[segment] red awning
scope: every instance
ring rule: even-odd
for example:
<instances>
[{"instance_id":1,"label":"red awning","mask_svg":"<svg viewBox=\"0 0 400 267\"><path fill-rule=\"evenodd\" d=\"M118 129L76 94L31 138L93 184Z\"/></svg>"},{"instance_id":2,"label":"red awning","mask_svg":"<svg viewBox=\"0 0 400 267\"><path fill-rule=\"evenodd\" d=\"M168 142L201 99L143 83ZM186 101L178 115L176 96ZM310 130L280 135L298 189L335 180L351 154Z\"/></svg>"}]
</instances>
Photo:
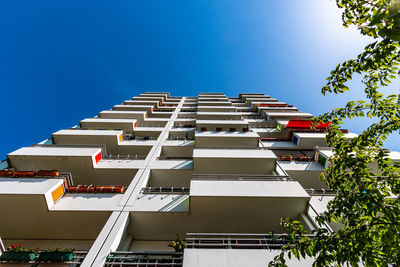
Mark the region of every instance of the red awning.
<instances>
[{"instance_id":1,"label":"red awning","mask_svg":"<svg viewBox=\"0 0 400 267\"><path fill-rule=\"evenodd\" d=\"M331 123L330 122L324 123L319 123L315 125L310 121L312 120L296 119L291 119L288 123L286 127L287 128L311 128L312 126L315 128L327 128L329 127Z\"/></svg>"},{"instance_id":2,"label":"red awning","mask_svg":"<svg viewBox=\"0 0 400 267\"><path fill-rule=\"evenodd\" d=\"M262 107L286 107L289 105L280 103L273 103L267 104L263 103L265 104L260 104L257 106Z\"/></svg>"}]
</instances>

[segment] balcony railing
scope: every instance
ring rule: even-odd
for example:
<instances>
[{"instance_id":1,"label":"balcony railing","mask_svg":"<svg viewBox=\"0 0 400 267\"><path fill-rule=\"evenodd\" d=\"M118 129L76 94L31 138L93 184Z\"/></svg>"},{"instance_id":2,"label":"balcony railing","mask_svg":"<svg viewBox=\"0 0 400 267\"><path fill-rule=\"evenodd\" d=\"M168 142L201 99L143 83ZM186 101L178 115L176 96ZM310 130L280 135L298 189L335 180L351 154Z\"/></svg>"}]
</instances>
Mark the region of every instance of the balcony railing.
<instances>
[{"instance_id":1,"label":"balcony railing","mask_svg":"<svg viewBox=\"0 0 400 267\"><path fill-rule=\"evenodd\" d=\"M146 156L132 155L116 155L108 154L108 155L104 157L104 159L117 160L145 160L146 158Z\"/></svg>"},{"instance_id":2,"label":"balcony railing","mask_svg":"<svg viewBox=\"0 0 400 267\"><path fill-rule=\"evenodd\" d=\"M111 252L107 258L104 267L119 266L150 266L154 267L161 266L182 266L183 262L183 253L167 252L119 252Z\"/></svg>"},{"instance_id":3,"label":"balcony railing","mask_svg":"<svg viewBox=\"0 0 400 267\"><path fill-rule=\"evenodd\" d=\"M190 190L189 188L179 187L143 187L141 191L142 194L189 194Z\"/></svg>"},{"instance_id":4,"label":"balcony railing","mask_svg":"<svg viewBox=\"0 0 400 267\"><path fill-rule=\"evenodd\" d=\"M81 266L82 263L88 252L89 251L75 251L74 257L73 257L71 261L67 261L59 263L53 263L56 264L52 266L54 266L57 264L64 264L61 266L76 267ZM38 260L39 256L38 255L35 259L35 260L27 262L27 264L32 264L29 266L42 266ZM3 262L6 266L10 266L12 265L7 265L8 262L6 261L0 261L0 265L2 265ZM11 264L19 264L14 262ZM39 253L41 252L43 251L39 251Z\"/></svg>"},{"instance_id":5,"label":"balcony railing","mask_svg":"<svg viewBox=\"0 0 400 267\"><path fill-rule=\"evenodd\" d=\"M187 248L214 249L280 249L284 246L289 246L295 242L289 234L255 234L215 233L186 233L186 244ZM313 235L308 235L311 237Z\"/></svg>"},{"instance_id":6,"label":"balcony railing","mask_svg":"<svg viewBox=\"0 0 400 267\"><path fill-rule=\"evenodd\" d=\"M199 180L244 180L253 181L257 180L266 181L292 181L291 177L286 175L266 175L244 174L192 174L192 179Z\"/></svg>"},{"instance_id":7,"label":"balcony railing","mask_svg":"<svg viewBox=\"0 0 400 267\"><path fill-rule=\"evenodd\" d=\"M193 124L183 124L181 125L176 125L171 129L173 130L175 128L194 128L197 126Z\"/></svg>"},{"instance_id":8,"label":"balcony railing","mask_svg":"<svg viewBox=\"0 0 400 267\"><path fill-rule=\"evenodd\" d=\"M256 115L243 115L242 114L241 119L264 119L264 117L258 114Z\"/></svg>"},{"instance_id":9,"label":"balcony railing","mask_svg":"<svg viewBox=\"0 0 400 267\"><path fill-rule=\"evenodd\" d=\"M174 112L174 109L156 109L154 110L152 111L154 112Z\"/></svg>"},{"instance_id":10,"label":"balcony railing","mask_svg":"<svg viewBox=\"0 0 400 267\"><path fill-rule=\"evenodd\" d=\"M152 136L136 136L127 134L126 136L125 134L125 138L128 140L152 140L154 139L153 138ZM155 140L156 139L158 138L154 138Z\"/></svg>"},{"instance_id":11,"label":"balcony railing","mask_svg":"<svg viewBox=\"0 0 400 267\"><path fill-rule=\"evenodd\" d=\"M179 137L170 137L165 140L170 141L177 141L181 140L186 141L191 141L195 140L193 138Z\"/></svg>"},{"instance_id":12,"label":"balcony railing","mask_svg":"<svg viewBox=\"0 0 400 267\"><path fill-rule=\"evenodd\" d=\"M332 190L324 189L305 189L306 192L311 196L336 196L336 192Z\"/></svg>"},{"instance_id":13,"label":"balcony railing","mask_svg":"<svg viewBox=\"0 0 400 267\"><path fill-rule=\"evenodd\" d=\"M176 157L164 156L161 156L157 157L157 160L193 160L193 158L191 157Z\"/></svg>"}]
</instances>

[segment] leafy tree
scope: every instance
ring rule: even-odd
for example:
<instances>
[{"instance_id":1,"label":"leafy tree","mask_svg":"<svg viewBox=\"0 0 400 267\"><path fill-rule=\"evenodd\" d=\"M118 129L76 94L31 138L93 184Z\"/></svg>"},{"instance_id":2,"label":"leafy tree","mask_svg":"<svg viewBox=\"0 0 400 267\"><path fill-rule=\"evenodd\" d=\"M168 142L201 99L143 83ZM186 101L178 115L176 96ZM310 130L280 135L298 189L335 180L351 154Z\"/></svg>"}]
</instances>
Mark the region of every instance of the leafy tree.
<instances>
[{"instance_id":1,"label":"leafy tree","mask_svg":"<svg viewBox=\"0 0 400 267\"><path fill-rule=\"evenodd\" d=\"M398 66L400 62L400 0L337 0L337 6L343 10L342 18L344 26L355 25L363 35L371 36L375 41L365 47L364 51L355 58L341 63L331 72L326 84L322 89L322 94L331 93L339 94L350 89L345 85L356 73L362 75L366 100L350 101L345 106L335 109L316 118L316 121L332 121L332 126L327 133L327 144L333 148L334 155L329 159L329 166L320 176L337 195L328 205L326 213L317 217L317 221L321 226L327 223L336 222L343 224L342 230L331 233L323 227L312 232L316 237L309 237L300 222L288 218L282 219L282 225L292 233L292 244L283 248L280 254L268 265L273 266L285 266L284 255L300 258L308 256L315 259L314 266L346 265L357 266L361 263L367 266L400 266L400 168L388 158L388 151L382 148L384 140L392 133L397 134L400 128L400 95L388 95L383 93L385 89L400 73ZM376 119L356 138L346 141L339 126L344 120L366 116Z\"/></svg>"}]
</instances>

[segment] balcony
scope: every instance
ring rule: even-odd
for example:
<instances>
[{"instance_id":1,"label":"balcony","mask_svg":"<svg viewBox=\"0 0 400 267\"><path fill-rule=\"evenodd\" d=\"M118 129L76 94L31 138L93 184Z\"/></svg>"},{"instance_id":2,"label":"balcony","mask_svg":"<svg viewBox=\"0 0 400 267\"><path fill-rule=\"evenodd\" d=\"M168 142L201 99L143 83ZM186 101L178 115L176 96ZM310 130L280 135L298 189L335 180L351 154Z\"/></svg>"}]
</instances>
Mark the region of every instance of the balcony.
<instances>
[{"instance_id":1,"label":"balcony","mask_svg":"<svg viewBox=\"0 0 400 267\"><path fill-rule=\"evenodd\" d=\"M112 108L115 110L133 111L145 111L149 113L153 111L154 110L154 106L137 105L133 105L129 104L130 102L125 101L123 105L116 105Z\"/></svg>"},{"instance_id":2,"label":"balcony","mask_svg":"<svg viewBox=\"0 0 400 267\"><path fill-rule=\"evenodd\" d=\"M154 111L148 115L150 116L148 117L155 118L170 118L172 116L173 112L171 111L165 112L167 111Z\"/></svg>"},{"instance_id":3,"label":"balcony","mask_svg":"<svg viewBox=\"0 0 400 267\"><path fill-rule=\"evenodd\" d=\"M203 173L238 173L261 174L272 174L276 167L276 157L273 152L268 150L252 149L194 149L193 153L194 165L194 170Z\"/></svg>"},{"instance_id":4,"label":"balcony","mask_svg":"<svg viewBox=\"0 0 400 267\"><path fill-rule=\"evenodd\" d=\"M184 104L181 110L183 112L196 112L197 110L197 105L195 106L186 106Z\"/></svg>"},{"instance_id":5,"label":"balcony","mask_svg":"<svg viewBox=\"0 0 400 267\"><path fill-rule=\"evenodd\" d=\"M293 119L310 119L314 116L313 115L309 113L299 112L265 112L265 117L267 122L268 127L276 127L277 123L276 119L277 120L286 119L288 120Z\"/></svg>"},{"instance_id":6,"label":"balcony","mask_svg":"<svg viewBox=\"0 0 400 267\"><path fill-rule=\"evenodd\" d=\"M169 93L165 92L145 92L141 94L138 95L141 96L145 96L143 97L150 96L160 96L168 98L170 95Z\"/></svg>"},{"instance_id":7,"label":"balcony","mask_svg":"<svg viewBox=\"0 0 400 267\"><path fill-rule=\"evenodd\" d=\"M284 113L289 112L299 112L298 108L294 107L257 107L257 109L260 113L261 115L265 117L266 115L266 113L276 113L280 112Z\"/></svg>"},{"instance_id":8,"label":"balcony","mask_svg":"<svg viewBox=\"0 0 400 267\"><path fill-rule=\"evenodd\" d=\"M121 266L149 266L153 267L164 266L177 266L175 267L183 266L182 263L182 253L166 252L146 252L124 251L116 251L110 253L105 263L104 267Z\"/></svg>"},{"instance_id":9,"label":"balcony","mask_svg":"<svg viewBox=\"0 0 400 267\"><path fill-rule=\"evenodd\" d=\"M297 182L287 181L273 181L255 180L238 181L226 180L222 181L212 180L191 180L190 191L189 199L186 192L156 192L145 188L128 209L130 213L130 221L125 233L136 238L129 247L133 247L139 242L147 243L147 249L141 248L142 251L154 250L154 245L159 244L164 240L164 251L168 240L173 240L178 233L182 237L186 232L223 233L228 229L234 233L256 233L274 231L278 233L282 231L280 224L280 217L286 217L299 218L299 216L307 211L307 204L310 197ZM248 220L254 217L256 213L257 220Z\"/></svg>"},{"instance_id":10,"label":"balcony","mask_svg":"<svg viewBox=\"0 0 400 267\"><path fill-rule=\"evenodd\" d=\"M122 129L126 131L126 133L133 133L134 129L136 126L136 120L132 119L116 119L96 118L89 118L81 121L80 124L82 128L95 129Z\"/></svg>"},{"instance_id":11,"label":"balcony","mask_svg":"<svg viewBox=\"0 0 400 267\"><path fill-rule=\"evenodd\" d=\"M275 98L246 98L246 103L252 105L266 104L271 103L277 102L279 101Z\"/></svg>"},{"instance_id":12,"label":"balcony","mask_svg":"<svg viewBox=\"0 0 400 267\"><path fill-rule=\"evenodd\" d=\"M236 107L232 106L198 106L197 110L200 112L234 112L236 111Z\"/></svg>"},{"instance_id":13,"label":"balcony","mask_svg":"<svg viewBox=\"0 0 400 267\"><path fill-rule=\"evenodd\" d=\"M199 131L203 129L207 129L204 131L240 131L247 131L248 129L248 125L247 121L241 120L198 120L200 119L196 120L196 129Z\"/></svg>"},{"instance_id":14,"label":"balcony","mask_svg":"<svg viewBox=\"0 0 400 267\"><path fill-rule=\"evenodd\" d=\"M149 100L158 101L162 101L166 99L166 96L149 95L144 95L142 94L136 97L132 97L131 100Z\"/></svg>"},{"instance_id":15,"label":"balcony","mask_svg":"<svg viewBox=\"0 0 400 267\"><path fill-rule=\"evenodd\" d=\"M156 140L164 129L163 127L136 127L133 132L132 136L139 137L137 138L141 139L141 137L151 137L147 139L149 139Z\"/></svg>"},{"instance_id":16,"label":"balcony","mask_svg":"<svg viewBox=\"0 0 400 267\"><path fill-rule=\"evenodd\" d=\"M140 212L189 212L189 190L186 188L176 188L172 187L168 188L164 187L155 188L151 187L147 187L142 189L130 209L131 211Z\"/></svg>"},{"instance_id":17,"label":"balcony","mask_svg":"<svg viewBox=\"0 0 400 267\"><path fill-rule=\"evenodd\" d=\"M165 127L169 120L168 118L147 118L145 119L144 119L143 123L137 126L150 127Z\"/></svg>"},{"instance_id":18,"label":"balcony","mask_svg":"<svg viewBox=\"0 0 400 267\"><path fill-rule=\"evenodd\" d=\"M25 147L17 150L7 155L11 168L15 168L18 170L36 170L57 169L63 172L68 172L73 174L75 184L117 184L128 185L131 181L136 173L137 169L141 166L141 160L129 159L131 168L127 168L126 164L120 160L102 160L102 149L99 147L88 147L58 146L54 145L52 146L41 146ZM107 161L106 163L102 161Z\"/></svg>"},{"instance_id":19,"label":"balcony","mask_svg":"<svg viewBox=\"0 0 400 267\"><path fill-rule=\"evenodd\" d=\"M17 178L5 177L0 179L0 197L3 199L1 203L4 205L8 203L12 209L12 203L17 199L10 199L4 198L8 196L11 198L25 197L25 196L35 202L39 202L45 205L47 209L51 209L56 201L63 195L65 191L63 179L30 178Z\"/></svg>"},{"instance_id":20,"label":"balcony","mask_svg":"<svg viewBox=\"0 0 400 267\"><path fill-rule=\"evenodd\" d=\"M193 168L193 161L191 157L158 157L156 161L155 160L152 167L152 171L155 170L175 170L173 171L182 170L192 170Z\"/></svg>"},{"instance_id":21,"label":"balcony","mask_svg":"<svg viewBox=\"0 0 400 267\"><path fill-rule=\"evenodd\" d=\"M252 112L253 110L251 108L247 106L242 106L244 107L235 107L236 111L239 112Z\"/></svg>"},{"instance_id":22,"label":"balcony","mask_svg":"<svg viewBox=\"0 0 400 267\"><path fill-rule=\"evenodd\" d=\"M267 101L256 102L252 102L252 105L254 109L273 107L280 107L282 108L290 106L286 103L285 102L271 101L265 100Z\"/></svg>"},{"instance_id":23,"label":"balcony","mask_svg":"<svg viewBox=\"0 0 400 267\"><path fill-rule=\"evenodd\" d=\"M268 263L273 260L275 256L279 255L280 251L279 250L243 249L223 249L225 250L217 249L185 249L184 255L183 266L188 267L241 267L245 266L258 267L263 267L268 266ZM296 267L312 266L314 260L309 258L303 259L300 261L293 257L290 259L286 257L285 258L287 266Z\"/></svg>"},{"instance_id":24,"label":"balcony","mask_svg":"<svg viewBox=\"0 0 400 267\"><path fill-rule=\"evenodd\" d=\"M241 117L242 113L234 112L197 112L197 119L202 120L241 120Z\"/></svg>"},{"instance_id":25,"label":"balcony","mask_svg":"<svg viewBox=\"0 0 400 267\"><path fill-rule=\"evenodd\" d=\"M172 140L168 142L164 142L162 146L161 155L163 157L183 157L192 158L193 152L193 148L196 142L192 141L184 141L178 140L174 142Z\"/></svg>"},{"instance_id":26,"label":"balcony","mask_svg":"<svg viewBox=\"0 0 400 267\"><path fill-rule=\"evenodd\" d=\"M101 118L124 119L133 119L137 120L138 124L141 125L146 117L147 117L147 112L143 111L126 111L110 110L106 110L108 111L103 111L99 113L99 117Z\"/></svg>"},{"instance_id":27,"label":"balcony","mask_svg":"<svg viewBox=\"0 0 400 267\"><path fill-rule=\"evenodd\" d=\"M193 170L191 169L152 169L148 180L147 187L156 188L190 188L190 182L192 178ZM168 160L159 160L165 162Z\"/></svg>"},{"instance_id":28,"label":"balcony","mask_svg":"<svg viewBox=\"0 0 400 267\"><path fill-rule=\"evenodd\" d=\"M67 244L80 243L81 247L75 246L70 246L79 249L89 249L95 239L110 215L112 211L102 210L85 212L81 206L79 210L64 210L56 208L65 195L63 179L51 178L0 178L0 212L7 215L7 220L0 220L0 235L6 243L13 243L19 241L28 245L25 240L36 243L34 247L40 246L42 248L47 247L50 243Z\"/></svg>"},{"instance_id":29,"label":"balcony","mask_svg":"<svg viewBox=\"0 0 400 267\"><path fill-rule=\"evenodd\" d=\"M229 229L236 233L244 232L259 233L273 230L278 232L283 230L279 227L280 218L285 217L290 217L295 218L306 212L308 202L310 197L298 182L288 181L244 180L192 180L190 187L190 207L192 216L200 218L208 218L209 223L197 229L203 228L200 232L223 232ZM247 218L254 218L256 213L257 220L250 220Z\"/></svg>"},{"instance_id":30,"label":"balcony","mask_svg":"<svg viewBox=\"0 0 400 267\"><path fill-rule=\"evenodd\" d=\"M299 182L304 188L323 188L328 189L325 183L319 179L319 176L324 169L324 168L320 163L313 161L299 161L279 161L278 164L285 172L289 174L292 179ZM290 153L291 155L295 154L291 152L287 152L286 154ZM313 160L312 156L310 160ZM301 152L296 152L299 154Z\"/></svg>"},{"instance_id":31,"label":"balcony","mask_svg":"<svg viewBox=\"0 0 400 267\"><path fill-rule=\"evenodd\" d=\"M207 131L201 132L197 131L195 134L196 147L258 147L259 139L259 135L254 132L225 132L227 131L219 132L215 132Z\"/></svg>"},{"instance_id":32,"label":"balcony","mask_svg":"<svg viewBox=\"0 0 400 267\"><path fill-rule=\"evenodd\" d=\"M75 250L75 253L71 261L69 261L58 263L41 263L38 261L39 255L32 261L22 263L18 263L14 262L10 263L5 261L3 262L0 261L0 266L9 267L13 266L24 267L29 267L34 266L41 267L46 266L51 267L51 266L55 267L59 266L70 267L76 267L81 266L82 263L87 254L89 248L85 250ZM4 245L7 247L13 244L18 244L23 243L25 248L26 247L32 248L37 247L39 243L40 248L49 249L55 247L63 247L67 244L60 242L55 241L57 240L49 240L48 244L43 246L43 240L40 240L32 242L31 240L23 240L15 242L14 241L10 242L9 240L5 240ZM79 244L79 242L74 241L70 247L74 247L77 248L75 244ZM45 250L41 250L37 251L40 253ZM26 245L31 244L33 245Z\"/></svg>"},{"instance_id":33,"label":"balcony","mask_svg":"<svg viewBox=\"0 0 400 267\"><path fill-rule=\"evenodd\" d=\"M265 119L261 119L256 118L252 119L245 119L247 122L249 126L249 127L256 128L265 128L267 124L266 125L266 121Z\"/></svg>"},{"instance_id":34,"label":"balcony","mask_svg":"<svg viewBox=\"0 0 400 267\"><path fill-rule=\"evenodd\" d=\"M71 129L69 130L61 130L52 134L52 137L54 144L100 144L105 145L108 153L113 154L121 154L118 147L123 139L123 131L119 130L93 130Z\"/></svg>"},{"instance_id":35,"label":"balcony","mask_svg":"<svg viewBox=\"0 0 400 267\"><path fill-rule=\"evenodd\" d=\"M146 105L153 106L157 107L160 102L162 101L158 100L128 100L129 105Z\"/></svg>"},{"instance_id":36,"label":"balcony","mask_svg":"<svg viewBox=\"0 0 400 267\"><path fill-rule=\"evenodd\" d=\"M231 106L232 103L231 102L226 100L220 101L201 101L199 98L198 103L198 108L200 108L200 106Z\"/></svg>"},{"instance_id":37,"label":"balcony","mask_svg":"<svg viewBox=\"0 0 400 267\"><path fill-rule=\"evenodd\" d=\"M250 234L242 233L238 234L230 233L186 233L186 243L188 249L257 249L280 250L284 246L290 246L293 242L290 234ZM311 237L313 236L309 235Z\"/></svg>"},{"instance_id":38,"label":"balcony","mask_svg":"<svg viewBox=\"0 0 400 267\"><path fill-rule=\"evenodd\" d=\"M168 138L169 137L171 139L180 139L193 140L194 138L195 132L195 128L187 127L189 128L183 127L174 127L170 129Z\"/></svg>"},{"instance_id":39,"label":"balcony","mask_svg":"<svg viewBox=\"0 0 400 267\"><path fill-rule=\"evenodd\" d=\"M196 112L179 112L178 117L178 119L195 119L197 114Z\"/></svg>"},{"instance_id":40,"label":"balcony","mask_svg":"<svg viewBox=\"0 0 400 267\"><path fill-rule=\"evenodd\" d=\"M174 99L170 98L168 99L160 105L162 105L172 107L179 105L180 99Z\"/></svg>"},{"instance_id":41,"label":"balcony","mask_svg":"<svg viewBox=\"0 0 400 267\"><path fill-rule=\"evenodd\" d=\"M194 118L177 118L174 122L174 126L176 127L193 128L194 128L196 123L196 119Z\"/></svg>"}]
</instances>

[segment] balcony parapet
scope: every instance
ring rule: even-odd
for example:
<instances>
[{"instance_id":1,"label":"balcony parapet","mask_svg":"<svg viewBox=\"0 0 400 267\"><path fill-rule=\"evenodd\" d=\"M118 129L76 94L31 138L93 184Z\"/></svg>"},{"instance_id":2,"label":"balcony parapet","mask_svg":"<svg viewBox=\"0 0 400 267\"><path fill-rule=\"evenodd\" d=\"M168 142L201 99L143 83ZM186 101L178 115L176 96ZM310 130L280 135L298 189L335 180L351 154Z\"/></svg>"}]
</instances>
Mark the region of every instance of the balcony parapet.
<instances>
[{"instance_id":1,"label":"balcony parapet","mask_svg":"<svg viewBox=\"0 0 400 267\"><path fill-rule=\"evenodd\" d=\"M189 188L181 187L143 187L141 191L142 194L175 194L173 195L180 194L184 194L188 195L190 191L190 189Z\"/></svg>"},{"instance_id":2,"label":"balcony parapet","mask_svg":"<svg viewBox=\"0 0 400 267\"><path fill-rule=\"evenodd\" d=\"M121 251L111 252L107 258L104 266L112 267L110 266L151 266L155 267L160 266L182 266L183 260L183 253L171 252L142 252Z\"/></svg>"},{"instance_id":3,"label":"balcony parapet","mask_svg":"<svg viewBox=\"0 0 400 267\"><path fill-rule=\"evenodd\" d=\"M284 246L289 246L295 242L290 234L275 234L271 233L267 234L251 234L221 233L186 233L186 242L187 248L216 249L280 249ZM315 235L306 235L312 237Z\"/></svg>"},{"instance_id":4,"label":"balcony parapet","mask_svg":"<svg viewBox=\"0 0 400 267\"><path fill-rule=\"evenodd\" d=\"M56 263L54 263L50 266L76 267L81 266L82 263L88 252L89 251L75 251L74 255L71 261L67 261ZM0 266L22 266L20 267L27 266L48 266L48 263L41 264L39 260L39 256L41 252L45 252L43 251L38 251L36 258L32 261L21 263L16 263L14 262L10 263L6 261L0 261Z\"/></svg>"},{"instance_id":5,"label":"balcony parapet","mask_svg":"<svg viewBox=\"0 0 400 267\"><path fill-rule=\"evenodd\" d=\"M255 181L292 181L291 177L286 175L265 175L245 174L192 174L192 180L234 180Z\"/></svg>"},{"instance_id":6,"label":"balcony parapet","mask_svg":"<svg viewBox=\"0 0 400 267\"><path fill-rule=\"evenodd\" d=\"M335 191L327 189L316 189L310 188L312 189L305 189L306 192L311 196L335 196L337 195Z\"/></svg>"},{"instance_id":7,"label":"balcony parapet","mask_svg":"<svg viewBox=\"0 0 400 267\"><path fill-rule=\"evenodd\" d=\"M157 160L193 160L193 158L191 157L178 157L164 156L161 156L157 157Z\"/></svg>"}]
</instances>

